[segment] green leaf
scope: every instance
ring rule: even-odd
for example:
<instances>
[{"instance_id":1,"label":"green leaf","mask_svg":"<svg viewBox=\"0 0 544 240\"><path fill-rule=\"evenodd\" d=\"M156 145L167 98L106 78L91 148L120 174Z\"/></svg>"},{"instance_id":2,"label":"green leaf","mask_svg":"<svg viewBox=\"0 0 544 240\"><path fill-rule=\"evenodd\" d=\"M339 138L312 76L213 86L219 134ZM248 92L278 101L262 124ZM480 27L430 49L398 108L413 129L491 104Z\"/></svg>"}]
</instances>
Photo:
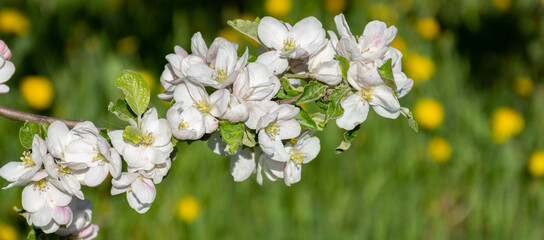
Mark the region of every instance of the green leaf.
<instances>
[{"instance_id":1,"label":"green leaf","mask_svg":"<svg viewBox=\"0 0 544 240\"><path fill-rule=\"evenodd\" d=\"M27 149L32 149L32 145L33 139L35 134L41 135L41 128L40 124L36 123L25 122L23 126L20 128L19 133L19 139L22 146Z\"/></svg>"},{"instance_id":2,"label":"green leaf","mask_svg":"<svg viewBox=\"0 0 544 240\"><path fill-rule=\"evenodd\" d=\"M40 131L39 135L41 138L45 140L46 139L48 130L49 124L45 123L41 123L40 126Z\"/></svg>"},{"instance_id":3,"label":"green leaf","mask_svg":"<svg viewBox=\"0 0 544 240\"><path fill-rule=\"evenodd\" d=\"M319 131L323 131L324 127L325 128L327 121L325 114L324 114L320 112L318 112L310 114L312 119L316 124L318 132Z\"/></svg>"},{"instance_id":4,"label":"green leaf","mask_svg":"<svg viewBox=\"0 0 544 240\"><path fill-rule=\"evenodd\" d=\"M257 57L251 54L248 54L248 62L247 60L248 63L255 62L257 59Z\"/></svg>"},{"instance_id":5,"label":"green leaf","mask_svg":"<svg viewBox=\"0 0 544 240\"><path fill-rule=\"evenodd\" d=\"M126 100L122 99L118 99L115 103L111 102L110 103L108 107L108 110L115 115L120 119L129 123L135 126L137 125L137 117L135 113L131 110Z\"/></svg>"},{"instance_id":6,"label":"green leaf","mask_svg":"<svg viewBox=\"0 0 544 240\"><path fill-rule=\"evenodd\" d=\"M297 100L297 104L302 104L310 102L313 102L317 100L325 95L325 92L328 86L317 81L310 81L304 88L304 90L301 95Z\"/></svg>"},{"instance_id":7,"label":"green leaf","mask_svg":"<svg viewBox=\"0 0 544 240\"><path fill-rule=\"evenodd\" d=\"M99 132L99 134L103 137L109 142L111 142L111 140L108 134L108 129L101 129Z\"/></svg>"},{"instance_id":8,"label":"green leaf","mask_svg":"<svg viewBox=\"0 0 544 240\"><path fill-rule=\"evenodd\" d=\"M139 116L145 112L148 106L150 98L150 89L145 80L141 75L135 72L131 71L126 71L117 76L115 80L115 86L123 91L125 95L125 99L128 104L134 113Z\"/></svg>"},{"instance_id":9,"label":"green leaf","mask_svg":"<svg viewBox=\"0 0 544 240\"><path fill-rule=\"evenodd\" d=\"M303 89L302 87L296 88L291 85L287 79L283 78L280 79L281 85L281 87L276 96L276 98L281 99L287 99L292 98L302 93Z\"/></svg>"},{"instance_id":10,"label":"green leaf","mask_svg":"<svg viewBox=\"0 0 544 240\"><path fill-rule=\"evenodd\" d=\"M377 69L381 77L386 79L386 85L388 86L395 91L398 89L394 80L394 76L392 70L392 59L388 59L384 64Z\"/></svg>"},{"instance_id":11,"label":"green leaf","mask_svg":"<svg viewBox=\"0 0 544 240\"><path fill-rule=\"evenodd\" d=\"M352 140L356 138L358 131L360 128L360 124L353 129L348 131L346 131L344 132L343 137L344 138L342 142L340 144L335 150L335 154L339 154L350 148Z\"/></svg>"},{"instance_id":12,"label":"green leaf","mask_svg":"<svg viewBox=\"0 0 544 240\"><path fill-rule=\"evenodd\" d=\"M255 21L251 21L239 19L231 20L227 21L227 24L232 27L236 30L243 34L252 39L261 45L264 46L258 37L258 31L257 31L260 20L259 18L256 18Z\"/></svg>"},{"instance_id":13,"label":"green leaf","mask_svg":"<svg viewBox=\"0 0 544 240\"><path fill-rule=\"evenodd\" d=\"M247 128L245 128L245 129L242 140L242 144L248 147L254 147L256 144L255 135L254 131Z\"/></svg>"},{"instance_id":14,"label":"green leaf","mask_svg":"<svg viewBox=\"0 0 544 240\"><path fill-rule=\"evenodd\" d=\"M400 109L401 114L407 118L408 119L408 123L411 128L417 133L418 131L418 125L416 121L414 119L412 113L408 108L402 107L401 106L401 111Z\"/></svg>"},{"instance_id":15,"label":"green leaf","mask_svg":"<svg viewBox=\"0 0 544 240\"><path fill-rule=\"evenodd\" d=\"M295 117L295 118L299 123L300 124L302 129L308 128L312 130L317 131L318 129L317 125L310 115L305 111L304 111L301 107L299 112Z\"/></svg>"},{"instance_id":16,"label":"green leaf","mask_svg":"<svg viewBox=\"0 0 544 240\"><path fill-rule=\"evenodd\" d=\"M34 228L32 226L29 232L28 231L27 238L25 239L30 240L36 240L36 232Z\"/></svg>"},{"instance_id":17,"label":"green leaf","mask_svg":"<svg viewBox=\"0 0 544 240\"><path fill-rule=\"evenodd\" d=\"M347 97L348 97L351 92L351 89L347 87L341 87L343 88L338 88L333 90L329 96L329 102L326 114L327 119L334 119L340 117L344 112L343 108L341 106L341 102Z\"/></svg>"},{"instance_id":18,"label":"green leaf","mask_svg":"<svg viewBox=\"0 0 544 240\"><path fill-rule=\"evenodd\" d=\"M347 72L349 68L349 62L343 57L339 55L335 55L335 58L339 61L341 68L342 75L344 79L347 79Z\"/></svg>"},{"instance_id":19,"label":"green leaf","mask_svg":"<svg viewBox=\"0 0 544 240\"><path fill-rule=\"evenodd\" d=\"M137 127L130 125L131 126L127 126L123 132L123 139L136 145L142 140L142 133Z\"/></svg>"},{"instance_id":20,"label":"green leaf","mask_svg":"<svg viewBox=\"0 0 544 240\"><path fill-rule=\"evenodd\" d=\"M235 154L239 145L241 144L243 140L243 136L245 132L245 127L244 123L232 123L228 121L224 120L220 120L219 123L219 127L221 135L223 141L229 145L229 147L227 151L231 154Z\"/></svg>"}]
</instances>

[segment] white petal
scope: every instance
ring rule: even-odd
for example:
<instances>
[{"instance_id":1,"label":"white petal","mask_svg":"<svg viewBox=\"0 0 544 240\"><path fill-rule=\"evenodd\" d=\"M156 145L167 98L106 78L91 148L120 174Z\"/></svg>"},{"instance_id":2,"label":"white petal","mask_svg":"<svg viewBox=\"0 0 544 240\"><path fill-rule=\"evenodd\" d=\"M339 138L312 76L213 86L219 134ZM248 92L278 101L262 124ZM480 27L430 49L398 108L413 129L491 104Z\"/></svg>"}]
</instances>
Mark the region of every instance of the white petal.
<instances>
[{"instance_id":1,"label":"white petal","mask_svg":"<svg viewBox=\"0 0 544 240\"><path fill-rule=\"evenodd\" d=\"M295 151L305 153L304 158L304 162L302 163L307 163L314 159L318 154L320 151L320 139L314 136L313 137L309 137L300 142L300 139L296 142Z\"/></svg>"},{"instance_id":2,"label":"white petal","mask_svg":"<svg viewBox=\"0 0 544 240\"><path fill-rule=\"evenodd\" d=\"M228 156L231 155L227 152L228 146L224 141L223 143L221 136L219 132L214 132L210 137L207 142L208 147L215 153L224 156Z\"/></svg>"},{"instance_id":3,"label":"white petal","mask_svg":"<svg viewBox=\"0 0 544 240\"><path fill-rule=\"evenodd\" d=\"M264 64L268 69L269 71L275 75L281 74L287 69L289 64L287 59L285 59L280 57L280 52L272 50L259 55L256 61L255 62Z\"/></svg>"},{"instance_id":4,"label":"white petal","mask_svg":"<svg viewBox=\"0 0 544 240\"><path fill-rule=\"evenodd\" d=\"M48 209L51 216L58 224L63 225L67 224L71 221L72 217L72 210L67 206L58 206L50 204L47 204Z\"/></svg>"},{"instance_id":5,"label":"white petal","mask_svg":"<svg viewBox=\"0 0 544 240\"><path fill-rule=\"evenodd\" d=\"M263 17L260 21L257 29L259 38L264 45L270 48L273 48L278 50L283 47L283 41L287 38L288 30L287 26L282 22L274 18L270 17Z\"/></svg>"},{"instance_id":6,"label":"white petal","mask_svg":"<svg viewBox=\"0 0 544 240\"><path fill-rule=\"evenodd\" d=\"M283 140L289 139L297 137L300 133L301 131L301 127L297 120L293 119L289 119L291 120L283 121L279 121L278 123L280 127L280 129L279 138Z\"/></svg>"},{"instance_id":7,"label":"white petal","mask_svg":"<svg viewBox=\"0 0 544 240\"><path fill-rule=\"evenodd\" d=\"M63 123L59 121L55 121L50 125L48 129L46 141L47 147L52 156L56 158L63 158L63 151L66 144L66 138L69 132L68 127Z\"/></svg>"},{"instance_id":8,"label":"white petal","mask_svg":"<svg viewBox=\"0 0 544 240\"><path fill-rule=\"evenodd\" d=\"M155 186L151 180L144 178L140 178L135 181L131 184L132 191L140 202L144 204L149 204L153 202L155 198L156 192Z\"/></svg>"},{"instance_id":9,"label":"white petal","mask_svg":"<svg viewBox=\"0 0 544 240\"><path fill-rule=\"evenodd\" d=\"M207 52L208 50L206 44L203 39L200 32L198 32L194 34L191 40L191 49L192 53L200 56L205 58L207 56Z\"/></svg>"},{"instance_id":10,"label":"white petal","mask_svg":"<svg viewBox=\"0 0 544 240\"><path fill-rule=\"evenodd\" d=\"M355 39L348 25L344 15L341 12L340 14L334 17L334 22L335 20L337 30L339 34L340 38L345 38L352 39L354 42L355 40Z\"/></svg>"},{"instance_id":11,"label":"white petal","mask_svg":"<svg viewBox=\"0 0 544 240\"><path fill-rule=\"evenodd\" d=\"M29 212L36 212L45 207L47 196L46 192L41 192L36 189L34 189L35 187L35 183L34 183L25 187L22 192L22 199L21 197L22 205L23 209L24 209Z\"/></svg>"},{"instance_id":12,"label":"white petal","mask_svg":"<svg viewBox=\"0 0 544 240\"><path fill-rule=\"evenodd\" d=\"M84 183L86 186L93 187L97 186L103 182L107 176L109 172L108 165L103 164L105 165L100 165L95 167L89 168L85 175Z\"/></svg>"},{"instance_id":13,"label":"white petal","mask_svg":"<svg viewBox=\"0 0 544 240\"><path fill-rule=\"evenodd\" d=\"M377 86L372 88L373 93L372 95L372 99L369 104L372 105L375 112L384 117L394 119L398 117L400 113L400 104L394 94L392 90L388 87L384 85L380 85L382 86Z\"/></svg>"},{"instance_id":14,"label":"white petal","mask_svg":"<svg viewBox=\"0 0 544 240\"><path fill-rule=\"evenodd\" d=\"M348 130L352 130L356 126L361 123L365 121L367 117L369 109L369 104L364 101L359 94L354 94L345 99L341 104L344 111L343 115L339 117L336 121L337 125L341 128Z\"/></svg>"},{"instance_id":15,"label":"white petal","mask_svg":"<svg viewBox=\"0 0 544 240\"><path fill-rule=\"evenodd\" d=\"M286 164L284 172L284 181L287 186L290 186L291 184L299 182L301 178L301 167L299 167L292 161L290 161L286 163Z\"/></svg>"},{"instance_id":16,"label":"white petal","mask_svg":"<svg viewBox=\"0 0 544 240\"><path fill-rule=\"evenodd\" d=\"M15 71L15 67L13 63L9 61L5 61L5 62L0 68L0 83L4 83L5 82L11 78Z\"/></svg>"},{"instance_id":17,"label":"white petal","mask_svg":"<svg viewBox=\"0 0 544 240\"><path fill-rule=\"evenodd\" d=\"M239 151L235 155L231 157L230 164L230 170L235 182L239 182L243 181L249 177L254 172L256 165L255 153L247 148L245 148Z\"/></svg>"},{"instance_id":18,"label":"white petal","mask_svg":"<svg viewBox=\"0 0 544 240\"><path fill-rule=\"evenodd\" d=\"M230 92L226 89L221 89L216 91L210 95L210 103L212 106L212 108L210 112L213 116L218 117L219 117L225 113L229 105L230 99Z\"/></svg>"},{"instance_id":19,"label":"white petal","mask_svg":"<svg viewBox=\"0 0 544 240\"><path fill-rule=\"evenodd\" d=\"M343 56L345 58L350 62L363 60L361 53L358 47L357 48L357 44L354 40L346 38L341 38L339 42L337 43L336 48L337 51L339 55Z\"/></svg>"},{"instance_id":20,"label":"white petal","mask_svg":"<svg viewBox=\"0 0 544 240\"><path fill-rule=\"evenodd\" d=\"M214 70L207 66L203 64L195 64L188 68L187 73L190 81L193 82L198 85L209 86L213 86L211 87L217 88L219 87L219 83L214 78Z\"/></svg>"}]
</instances>

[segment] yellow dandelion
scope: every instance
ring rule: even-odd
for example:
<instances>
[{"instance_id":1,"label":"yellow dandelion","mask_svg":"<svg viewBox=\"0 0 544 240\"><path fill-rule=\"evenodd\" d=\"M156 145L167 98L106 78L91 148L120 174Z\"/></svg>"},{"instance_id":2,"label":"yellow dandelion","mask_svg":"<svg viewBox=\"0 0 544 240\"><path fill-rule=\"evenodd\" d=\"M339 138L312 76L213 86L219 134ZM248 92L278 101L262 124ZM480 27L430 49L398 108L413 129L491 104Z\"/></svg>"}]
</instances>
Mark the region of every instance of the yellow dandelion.
<instances>
[{"instance_id":1,"label":"yellow dandelion","mask_svg":"<svg viewBox=\"0 0 544 240\"><path fill-rule=\"evenodd\" d=\"M369 11L368 13L371 19L374 19L383 21L387 23L388 24L396 24L396 23L398 19L398 15L397 10L392 8L389 6L385 4L377 3L378 4L374 4L369 7Z\"/></svg>"},{"instance_id":2,"label":"yellow dandelion","mask_svg":"<svg viewBox=\"0 0 544 240\"><path fill-rule=\"evenodd\" d=\"M14 34L18 36L24 36L28 34L30 29L30 22L26 16L18 10L10 8L0 10L0 32L7 34Z\"/></svg>"},{"instance_id":3,"label":"yellow dandelion","mask_svg":"<svg viewBox=\"0 0 544 240\"><path fill-rule=\"evenodd\" d=\"M274 17L278 17L280 18L286 16L290 11L292 7L292 0L265 0L265 11L269 14Z\"/></svg>"},{"instance_id":4,"label":"yellow dandelion","mask_svg":"<svg viewBox=\"0 0 544 240\"><path fill-rule=\"evenodd\" d=\"M501 143L507 140L512 137L521 133L524 127L524 118L518 113L513 109L508 107L498 107L493 113L491 121L491 127L492 137L495 142Z\"/></svg>"},{"instance_id":5,"label":"yellow dandelion","mask_svg":"<svg viewBox=\"0 0 544 240\"><path fill-rule=\"evenodd\" d=\"M394 40L391 42L390 46L395 48L401 52L401 53L405 53L406 51L406 43L404 39L399 36L396 36Z\"/></svg>"},{"instance_id":6,"label":"yellow dandelion","mask_svg":"<svg viewBox=\"0 0 544 240\"><path fill-rule=\"evenodd\" d=\"M140 45L140 40L135 36L128 36L118 40L117 45L117 51L121 54L130 55L128 54L133 54L137 52Z\"/></svg>"},{"instance_id":7,"label":"yellow dandelion","mask_svg":"<svg viewBox=\"0 0 544 240\"><path fill-rule=\"evenodd\" d=\"M501 11L505 11L509 9L511 4L511 0L492 0L492 5L497 9Z\"/></svg>"},{"instance_id":8,"label":"yellow dandelion","mask_svg":"<svg viewBox=\"0 0 544 240\"><path fill-rule=\"evenodd\" d=\"M435 65L434 61L430 58L417 54L409 54L404 58L403 66L408 77L413 79L416 84L420 82L428 79L433 77L435 73Z\"/></svg>"},{"instance_id":9,"label":"yellow dandelion","mask_svg":"<svg viewBox=\"0 0 544 240\"><path fill-rule=\"evenodd\" d=\"M345 10L346 6L346 1L344 0L324 0L324 9L333 14L337 14L341 13Z\"/></svg>"},{"instance_id":10,"label":"yellow dandelion","mask_svg":"<svg viewBox=\"0 0 544 240\"><path fill-rule=\"evenodd\" d=\"M235 30L231 28L224 28L219 31L218 36L226 39L231 42L234 42L241 43L240 34ZM239 49L242 49L241 45L240 47L239 45Z\"/></svg>"},{"instance_id":11,"label":"yellow dandelion","mask_svg":"<svg viewBox=\"0 0 544 240\"><path fill-rule=\"evenodd\" d=\"M189 223L193 221L198 215L199 211L199 204L197 200L193 197L191 196L187 196L180 199L177 204L177 214L179 218L185 222Z\"/></svg>"},{"instance_id":12,"label":"yellow dandelion","mask_svg":"<svg viewBox=\"0 0 544 240\"><path fill-rule=\"evenodd\" d=\"M430 141L428 147L428 153L435 162L443 163L449 160L452 154L452 149L450 144L445 138L441 137L433 137Z\"/></svg>"},{"instance_id":13,"label":"yellow dandelion","mask_svg":"<svg viewBox=\"0 0 544 240\"><path fill-rule=\"evenodd\" d=\"M433 99L428 98L424 98L417 101L414 108L414 118L422 128L430 130L434 130L442 124L444 120L444 109L441 103Z\"/></svg>"},{"instance_id":14,"label":"yellow dandelion","mask_svg":"<svg viewBox=\"0 0 544 240\"><path fill-rule=\"evenodd\" d=\"M515 80L514 87L515 93L519 95L519 96L526 97L530 96L532 94L534 87L533 81L528 77L519 77Z\"/></svg>"},{"instance_id":15,"label":"yellow dandelion","mask_svg":"<svg viewBox=\"0 0 544 240\"><path fill-rule=\"evenodd\" d=\"M0 240L15 240L19 239L18 233L15 228L10 225L6 224L0 222Z\"/></svg>"},{"instance_id":16,"label":"yellow dandelion","mask_svg":"<svg viewBox=\"0 0 544 240\"><path fill-rule=\"evenodd\" d=\"M20 87L20 91L23 97L31 108L38 110L46 110L50 108L53 101L54 95L54 88L51 81L47 77L41 76L27 76L21 80Z\"/></svg>"},{"instance_id":17,"label":"yellow dandelion","mask_svg":"<svg viewBox=\"0 0 544 240\"><path fill-rule=\"evenodd\" d=\"M154 76L148 71L146 70L138 70L137 72L142 76L147 83L150 88L150 89L152 93L155 88L156 84Z\"/></svg>"},{"instance_id":18,"label":"yellow dandelion","mask_svg":"<svg viewBox=\"0 0 544 240\"><path fill-rule=\"evenodd\" d=\"M536 151L530 156L527 167L530 174L535 177L540 177L544 176L544 151Z\"/></svg>"},{"instance_id":19,"label":"yellow dandelion","mask_svg":"<svg viewBox=\"0 0 544 240\"><path fill-rule=\"evenodd\" d=\"M416 23L416 27L417 31L424 39L431 40L437 37L440 32L440 26L437 20L433 18L429 17L430 18L422 18L417 20Z\"/></svg>"}]
</instances>

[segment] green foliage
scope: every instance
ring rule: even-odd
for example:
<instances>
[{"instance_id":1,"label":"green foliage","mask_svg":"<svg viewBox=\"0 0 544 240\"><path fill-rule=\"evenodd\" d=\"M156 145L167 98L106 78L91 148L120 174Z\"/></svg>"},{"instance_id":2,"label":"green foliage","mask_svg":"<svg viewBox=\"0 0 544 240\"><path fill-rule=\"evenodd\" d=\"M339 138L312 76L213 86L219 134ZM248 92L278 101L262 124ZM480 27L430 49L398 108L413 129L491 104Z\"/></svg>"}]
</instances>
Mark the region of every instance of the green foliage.
<instances>
[{"instance_id":1,"label":"green foliage","mask_svg":"<svg viewBox=\"0 0 544 240\"><path fill-rule=\"evenodd\" d=\"M301 95L297 100L297 104L302 104L312 102L317 100L323 97L328 86L320 82L316 81L310 81L304 88L304 90Z\"/></svg>"},{"instance_id":2,"label":"green foliage","mask_svg":"<svg viewBox=\"0 0 544 240\"><path fill-rule=\"evenodd\" d=\"M304 109L300 108L300 109L299 113L295 116L295 118L300 124L302 128L303 129L307 128L315 131L318 130L318 127L316 123L312 118Z\"/></svg>"},{"instance_id":3,"label":"green foliage","mask_svg":"<svg viewBox=\"0 0 544 240\"><path fill-rule=\"evenodd\" d=\"M235 154L240 144L242 144L245 133L245 127L244 123L232 123L228 121L224 120L219 120L219 128L223 141L229 145L229 146L227 151L231 154ZM246 139L246 142L250 144L251 139ZM246 138L250 138L252 136L246 136ZM253 140L254 142L254 135Z\"/></svg>"},{"instance_id":4,"label":"green foliage","mask_svg":"<svg viewBox=\"0 0 544 240\"><path fill-rule=\"evenodd\" d=\"M245 128L245 129L242 140L242 144L248 147L252 147L256 146L255 133L254 131L248 128Z\"/></svg>"},{"instance_id":5,"label":"green foliage","mask_svg":"<svg viewBox=\"0 0 544 240\"><path fill-rule=\"evenodd\" d=\"M135 113L139 116L143 114L146 110L148 106L150 99L150 89L145 80L140 74L132 71L127 70L116 77L115 82L115 86L123 91L125 95L125 99L128 104L134 113Z\"/></svg>"},{"instance_id":6,"label":"green foliage","mask_svg":"<svg viewBox=\"0 0 544 240\"><path fill-rule=\"evenodd\" d=\"M281 86L280 90L278 92L275 97L279 99L288 99L296 96L300 94L301 94L304 89L305 88L301 87L296 88L291 85L288 80L284 78L280 78Z\"/></svg>"},{"instance_id":7,"label":"green foliage","mask_svg":"<svg viewBox=\"0 0 544 240\"><path fill-rule=\"evenodd\" d=\"M354 129L347 131L344 132L343 136L343 140L335 150L335 154L339 154L350 148L351 144L351 143L356 137L361 125L359 123Z\"/></svg>"},{"instance_id":8,"label":"green foliage","mask_svg":"<svg viewBox=\"0 0 544 240\"><path fill-rule=\"evenodd\" d=\"M334 119L340 117L344 112L343 108L341 106L341 102L347 97L348 97L352 90L348 87L340 87L335 89L334 89L329 96L328 108L327 109L326 114L326 118L329 119Z\"/></svg>"},{"instance_id":9,"label":"green foliage","mask_svg":"<svg viewBox=\"0 0 544 240\"><path fill-rule=\"evenodd\" d=\"M137 127L130 125L125 128L123 132L123 139L126 141L131 143L135 145L139 144L142 139L142 133Z\"/></svg>"},{"instance_id":10,"label":"green foliage","mask_svg":"<svg viewBox=\"0 0 544 240\"><path fill-rule=\"evenodd\" d=\"M47 135L48 126L50 125L43 123L40 124L38 123L25 122L23 126L19 129L19 139L22 146L27 149L32 149L32 144L34 136L34 135L38 134L39 138L45 139Z\"/></svg>"},{"instance_id":11,"label":"green foliage","mask_svg":"<svg viewBox=\"0 0 544 240\"><path fill-rule=\"evenodd\" d=\"M418 131L418 124L413 117L413 115L411 111L407 108L402 107L400 111L402 115L406 117L408 119L408 123L411 128L417 133Z\"/></svg>"},{"instance_id":12,"label":"green foliage","mask_svg":"<svg viewBox=\"0 0 544 240\"><path fill-rule=\"evenodd\" d=\"M390 57L384 64L379 67L378 68L378 72L382 78L386 79L386 85L388 86L395 91L397 90L397 87L395 82L394 77L392 70L392 60Z\"/></svg>"},{"instance_id":13,"label":"green foliage","mask_svg":"<svg viewBox=\"0 0 544 240\"><path fill-rule=\"evenodd\" d=\"M257 42L258 43L262 46L264 46L258 37L258 33L257 31L260 20L259 18L256 18L255 21L251 21L239 19L231 20L227 21L227 24L232 27L236 30Z\"/></svg>"},{"instance_id":14,"label":"green foliage","mask_svg":"<svg viewBox=\"0 0 544 240\"><path fill-rule=\"evenodd\" d=\"M347 72L349 68L349 63L345 58L341 56L336 54L335 57L339 62L340 64L342 75L343 78L346 79L347 79Z\"/></svg>"},{"instance_id":15,"label":"green foliage","mask_svg":"<svg viewBox=\"0 0 544 240\"><path fill-rule=\"evenodd\" d=\"M108 107L108 110L122 120L130 123L131 125L136 126L137 124L137 117L135 113L131 110L126 100L124 99L118 99L115 103L111 102L110 103Z\"/></svg>"}]
</instances>

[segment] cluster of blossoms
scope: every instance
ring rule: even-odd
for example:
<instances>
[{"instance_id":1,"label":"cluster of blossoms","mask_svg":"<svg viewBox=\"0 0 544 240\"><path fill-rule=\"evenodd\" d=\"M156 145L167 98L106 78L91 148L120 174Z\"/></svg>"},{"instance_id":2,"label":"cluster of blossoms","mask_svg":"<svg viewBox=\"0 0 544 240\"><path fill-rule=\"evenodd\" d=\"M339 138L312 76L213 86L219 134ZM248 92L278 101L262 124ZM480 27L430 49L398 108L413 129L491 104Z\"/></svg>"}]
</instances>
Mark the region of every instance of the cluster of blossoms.
<instances>
[{"instance_id":1,"label":"cluster of blossoms","mask_svg":"<svg viewBox=\"0 0 544 240\"><path fill-rule=\"evenodd\" d=\"M0 176L12 183L5 187L24 186L21 213L30 224L48 233L55 232L62 236L90 239L96 236L97 226L91 224L91 205L85 198L80 186L94 187L103 182L108 175L112 176L111 195L125 193L130 206L140 213L148 212L156 195L155 184L159 184L167 174L175 157L174 147L177 141L208 140L208 145L215 153L230 157L230 171L235 181L244 181L255 173L258 184L263 184L263 173L271 181L282 179L287 186L301 181L302 165L312 161L320 152L320 140L313 134L322 129L329 120L336 119L336 124L351 136L341 150L346 150L359 125L366 120L371 105L378 115L388 118L396 118L401 114L411 117L407 109L401 107L398 100L409 92L414 82L402 72L400 52L389 45L398 31L379 21L370 22L358 39L352 35L344 17L341 13L335 17L339 38L332 30L327 32L315 17L306 18L293 25L268 17L253 22L243 21L229 24L260 43L260 55L253 57L246 50L238 57L238 44L218 37L208 46L199 32L193 35L191 42L191 54L177 45L173 53L166 56L167 63L160 79L165 92L158 95L160 99L172 102L164 120L160 118L155 108L147 109L149 101L149 88L141 76L126 71L116 79L116 86L125 92L125 98L110 104L109 110L130 125L123 130L101 131L90 122L78 123L71 131L63 122L53 122L45 133L33 135L31 151L25 152L21 162L11 162L0 169ZM0 83L14 72L9 51L1 41ZM300 105L314 101L323 112L307 113Z\"/></svg>"}]
</instances>

